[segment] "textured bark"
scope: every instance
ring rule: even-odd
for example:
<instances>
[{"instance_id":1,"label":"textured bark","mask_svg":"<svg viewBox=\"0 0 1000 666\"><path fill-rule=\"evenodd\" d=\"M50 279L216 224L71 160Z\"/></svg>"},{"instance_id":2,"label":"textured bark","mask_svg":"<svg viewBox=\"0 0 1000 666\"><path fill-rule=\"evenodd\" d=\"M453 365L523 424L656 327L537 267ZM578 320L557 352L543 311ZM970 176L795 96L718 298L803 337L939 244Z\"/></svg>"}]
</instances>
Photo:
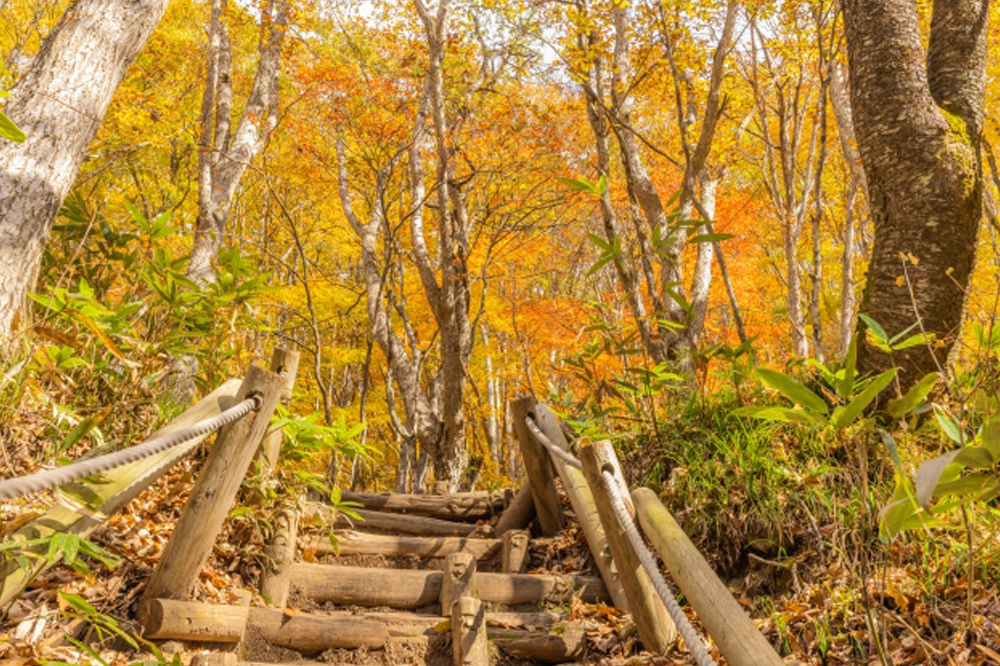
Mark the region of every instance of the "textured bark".
<instances>
[{"instance_id":1,"label":"textured bark","mask_svg":"<svg viewBox=\"0 0 1000 666\"><path fill-rule=\"evenodd\" d=\"M839 340L841 353L846 355L854 330L856 300L855 296L854 261L855 213L859 192L867 192L865 175L857 145L850 105L849 94L846 88L845 74L837 62L832 62L830 74L830 98L837 124L842 153L850 171L850 181L845 200L845 213L842 262L841 295L841 309L839 323Z\"/></svg>"},{"instance_id":2,"label":"textured bark","mask_svg":"<svg viewBox=\"0 0 1000 666\"><path fill-rule=\"evenodd\" d=\"M28 135L23 145L0 139L0 338L9 339L18 313L24 308L26 293L34 287L44 249L54 219L77 174L111 100L128 67L153 32L166 7L166 0L79 0L70 7L49 36L28 73L17 84L4 112Z\"/></svg>"},{"instance_id":3,"label":"textured bark","mask_svg":"<svg viewBox=\"0 0 1000 666\"><path fill-rule=\"evenodd\" d=\"M231 50L228 32L222 16L227 0L211 0L207 75L201 108L198 170L199 210L194 243L186 275L196 282L214 281L214 265L224 239L232 201L246 167L262 149L278 118L278 80L281 64L281 49L287 27L287 8L284 0L270 1L264 6L258 66L251 92L235 131L230 133L232 98L230 75Z\"/></svg>"},{"instance_id":4,"label":"textured bark","mask_svg":"<svg viewBox=\"0 0 1000 666\"><path fill-rule=\"evenodd\" d=\"M849 60L853 119L868 186L875 239L861 311L875 319L892 337L915 323L936 337L939 348L913 347L889 357L866 342L863 322L859 323L859 369L870 372L899 364L902 389L946 360L959 335L982 211L981 135L984 111L985 67L988 3L984 0L938 0L934 5L925 65L917 7L906 0L844 0L843 5Z\"/></svg>"}]
</instances>

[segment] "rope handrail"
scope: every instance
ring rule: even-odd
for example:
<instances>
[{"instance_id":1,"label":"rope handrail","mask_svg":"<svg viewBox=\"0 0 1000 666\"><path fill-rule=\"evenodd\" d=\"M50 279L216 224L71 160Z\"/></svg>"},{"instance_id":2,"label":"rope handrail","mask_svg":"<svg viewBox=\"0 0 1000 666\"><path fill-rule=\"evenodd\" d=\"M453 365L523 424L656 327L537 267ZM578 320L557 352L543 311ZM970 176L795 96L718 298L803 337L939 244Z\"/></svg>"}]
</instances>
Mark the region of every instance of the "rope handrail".
<instances>
[{"instance_id":1,"label":"rope handrail","mask_svg":"<svg viewBox=\"0 0 1000 666\"><path fill-rule=\"evenodd\" d=\"M700 666L716 666L716 662L707 651L706 647L676 600L656 562L641 536L621 494L622 490L615 476L610 470L602 469L602 478L612 500L611 504L624 529L631 546L638 556L658 595L663 602L669 615L677 627L679 633ZM555 444L540 429L529 414L525 419L526 425L534 437L553 455L572 467L583 470L582 462L574 456Z\"/></svg>"},{"instance_id":2,"label":"rope handrail","mask_svg":"<svg viewBox=\"0 0 1000 666\"><path fill-rule=\"evenodd\" d=\"M9 499L53 488L148 457L210 433L241 418L250 412L259 409L262 401L259 396L253 395L213 417L206 419L163 436L153 438L135 446L99 457L79 461L60 468L0 481L0 499Z\"/></svg>"}]
</instances>

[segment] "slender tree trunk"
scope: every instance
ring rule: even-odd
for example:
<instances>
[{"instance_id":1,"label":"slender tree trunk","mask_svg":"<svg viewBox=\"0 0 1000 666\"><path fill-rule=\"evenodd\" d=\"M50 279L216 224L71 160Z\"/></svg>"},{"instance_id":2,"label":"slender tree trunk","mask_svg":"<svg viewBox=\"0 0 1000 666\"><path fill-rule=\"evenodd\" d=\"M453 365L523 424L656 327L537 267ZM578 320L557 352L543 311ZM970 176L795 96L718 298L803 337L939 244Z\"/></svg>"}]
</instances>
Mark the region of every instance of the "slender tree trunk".
<instances>
[{"instance_id":1,"label":"slender tree trunk","mask_svg":"<svg viewBox=\"0 0 1000 666\"><path fill-rule=\"evenodd\" d=\"M704 328L712 279L712 268L715 244L711 242L698 243L698 252L692 280L691 297L691 313L687 330L688 344L693 348L697 348ZM701 202L703 209L711 218L715 217L716 195L719 177L710 175L708 170L703 170L699 177ZM706 224L698 233L711 233L707 230L712 225Z\"/></svg>"},{"instance_id":2,"label":"slender tree trunk","mask_svg":"<svg viewBox=\"0 0 1000 666\"><path fill-rule=\"evenodd\" d=\"M855 327L855 315L856 305L854 272L855 214L859 192L865 192L865 199L868 199L865 173L857 147L848 92L845 85L845 74L838 63L834 61L830 64L829 87L830 98L837 124L842 153L850 174L850 182L845 201L845 216L843 242L841 296L842 300L839 327L840 351L846 355Z\"/></svg>"},{"instance_id":3,"label":"slender tree trunk","mask_svg":"<svg viewBox=\"0 0 1000 666\"><path fill-rule=\"evenodd\" d=\"M285 0L270 0L265 6L262 17L263 28L259 51L258 67L250 95L234 133L230 134L230 118L232 102L230 75L231 46L223 15L227 0L212 0L207 75L201 110L201 132L199 144L199 213L187 276L197 282L214 281L214 265L224 240L231 205L241 178L248 165L261 150L278 120L278 78L280 73L282 44L287 27L287 8Z\"/></svg>"},{"instance_id":4,"label":"slender tree trunk","mask_svg":"<svg viewBox=\"0 0 1000 666\"><path fill-rule=\"evenodd\" d=\"M938 348L920 345L895 353L891 358L866 342L863 322L859 323L858 366L863 371L875 371L898 364L902 389L945 362L960 333L982 211L981 138L984 114L986 42L989 4L986 0L938 0L934 2L925 64L917 6L907 0L844 0L843 5L850 69L851 106L858 144L866 173L875 240L861 309L893 336L916 324L936 337Z\"/></svg>"},{"instance_id":5,"label":"slender tree trunk","mask_svg":"<svg viewBox=\"0 0 1000 666\"><path fill-rule=\"evenodd\" d=\"M72 185L114 93L134 58L149 38L165 10L167 0L79 0L72 4L49 36L27 74L17 84L4 112L28 135L23 145L0 139L0 339L8 339L16 327L18 315L23 311L27 292L35 286L45 245L59 208Z\"/></svg>"}]
</instances>

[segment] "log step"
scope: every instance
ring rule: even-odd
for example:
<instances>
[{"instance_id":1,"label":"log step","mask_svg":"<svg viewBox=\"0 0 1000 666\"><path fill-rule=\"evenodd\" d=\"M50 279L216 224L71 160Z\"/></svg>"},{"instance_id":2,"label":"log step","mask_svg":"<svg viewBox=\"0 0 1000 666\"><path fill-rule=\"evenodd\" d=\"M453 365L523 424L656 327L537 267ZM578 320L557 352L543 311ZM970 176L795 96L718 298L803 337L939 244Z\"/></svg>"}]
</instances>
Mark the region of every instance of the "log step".
<instances>
[{"instance_id":1,"label":"log step","mask_svg":"<svg viewBox=\"0 0 1000 666\"><path fill-rule=\"evenodd\" d=\"M340 512L335 511L332 507L313 502L306 506L307 515L319 514L322 520L336 527L370 527L378 529L394 530L411 534L434 536L454 536L467 537L477 530L484 531L482 528L473 524L456 522L421 516L406 515L360 509L351 509L361 517L363 521L357 521Z\"/></svg>"},{"instance_id":2,"label":"log step","mask_svg":"<svg viewBox=\"0 0 1000 666\"><path fill-rule=\"evenodd\" d=\"M317 602L329 602L340 605L381 606L409 609L416 608L437 602L440 598L443 575L442 571L424 570L377 569L358 567L316 565L299 563L293 566L291 572L292 589ZM476 573L476 596L483 601L511 605L544 601L566 601L579 594L584 602L610 601L603 582L596 577L522 574Z\"/></svg>"},{"instance_id":3,"label":"log step","mask_svg":"<svg viewBox=\"0 0 1000 666\"><path fill-rule=\"evenodd\" d=\"M341 555L372 554L387 556L412 555L425 558L442 557L458 552L468 552L478 559L484 559L498 552L501 546L500 540L462 537L425 537L370 534L356 530L335 530L334 534L338 543L336 549L327 536L318 536L303 541L303 548L318 554L337 554Z\"/></svg>"},{"instance_id":4,"label":"log step","mask_svg":"<svg viewBox=\"0 0 1000 666\"><path fill-rule=\"evenodd\" d=\"M329 649L381 649L392 643L424 640L451 631L451 621L446 618L408 613L360 613L340 612L316 614L298 613L291 615L272 608L209 604L202 602L156 599L150 602L152 624L144 625L144 637L154 639L235 643L249 627L273 644L308 653L320 652ZM566 621L565 616L553 613L486 613L487 634L490 640L517 657L550 663L561 663L582 656L585 643L584 630L577 624ZM313 662L293 662L303 666Z\"/></svg>"},{"instance_id":5,"label":"log step","mask_svg":"<svg viewBox=\"0 0 1000 666\"><path fill-rule=\"evenodd\" d=\"M499 493L491 495L473 494L432 495L420 494L377 494L342 491L340 500L359 503L364 509L422 516L455 521L473 521L492 518L504 509L505 493Z\"/></svg>"}]
</instances>

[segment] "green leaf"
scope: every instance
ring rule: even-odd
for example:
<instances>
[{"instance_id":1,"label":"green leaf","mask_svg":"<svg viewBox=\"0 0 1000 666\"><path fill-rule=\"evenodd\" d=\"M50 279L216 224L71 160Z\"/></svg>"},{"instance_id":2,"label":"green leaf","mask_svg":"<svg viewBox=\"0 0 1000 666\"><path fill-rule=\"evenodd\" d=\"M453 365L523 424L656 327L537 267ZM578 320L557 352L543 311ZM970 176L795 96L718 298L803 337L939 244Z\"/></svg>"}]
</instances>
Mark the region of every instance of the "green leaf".
<instances>
[{"instance_id":1,"label":"green leaf","mask_svg":"<svg viewBox=\"0 0 1000 666\"><path fill-rule=\"evenodd\" d=\"M917 472L915 482L915 490L916 498L921 507L927 508L940 479L947 468L959 454L961 450L955 450L932 459L921 464Z\"/></svg>"},{"instance_id":2,"label":"green leaf","mask_svg":"<svg viewBox=\"0 0 1000 666\"><path fill-rule=\"evenodd\" d=\"M1000 415L993 415L988 417L983 425L980 435L980 441L983 447L987 449L995 459L1000 459Z\"/></svg>"},{"instance_id":3,"label":"green leaf","mask_svg":"<svg viewBox=\"0 0 1000 666\"><path fill-rule=\"evenodd\" d=\"M612 252L612 245L602 238L596 235L591 233L586 233L587 237L596 245L606 252Z\"/></svg>"},{"instance_id":4,"label":"green leaf","mask_svg":"<svg viewBox=\"0 0 1000 666\"><path fill-rule=\"evenodd\" d=\"M589 268L585 275L589 277L595 273L612 260L613 256L611 254L607 254L603 256Z\"/></svg>"},{"instance_id":5,"label":"green leaf","mask_svg":"<svg viewBox=\"0 0 1000 666\"><path fill-rule=\"evenodd\" d=\"M938 377L938 373L933 372L926 375L908 390L902 398L898 399L889 400L887 404L887 410L889 414L895 418L901 418L920 405L927 396L933 389L936 384Z\"/></svg>"},{"instance_id":6,"label":"green leaf","mask_svg":"<svg viewBox=\"0 0 1000 666\"><path fill-rule=\"evenodd\" d=\"M838 397L843 401L847 401L853 393L856 374L857 344L857 335L852 337L845 360L845 364L843 372L843 378L836 385Z\"/></svg>"},{"instance_id":7,"label":"green leaf","mask_svg":"<svg viewBox=\"0 0 1000 666\"><path fill-rule=\"evenodd\" d=\"M869 317L867 315L859 313L858 317L865 322L867 328L875 338L875 339L884 344L888 344L888 336L879 324Z\"/></svg>"},{"instance_id":8,"label":"green leaf","mask_svg":"<svg viewBox=\"0 0 1000 666\"><path fill-rule=\"evenodd\" d=\"M934 494L942 497L951 496L963 496L972 495L981 496L993 492L1000 483L993 475L981 473L976 473L965 476L950 482L939 484L935 489Z\"/></svg>"},{"instance_id":9,"label":"green leaf","mask_svg":"<svg viewBox=\"0 0 1000 666\"><path fill-rule=\"evenodd\" d=\"M955 464L962 465L969 468L976 469L989 469L993 467L994 461L994 456L985 447L969 446L960 450L954 461Z\"/></svg>"},{"instance_id":10,"label":"green leaf","mask_svg":"<svg viewBox=\"0 0 1000 666\"><path fill-rule=\"evenodd\" d=\"M922 333L912 336L900 343L892 345L894 351L898 351L919 345L926 344L933 341L933 337L934 336Z\"/></svg>"},{"instance_id":11,"label":"green leaf","mask_svg":"<svg viewBox=\"0 0 1000 666\"><path fill-rule=\"evenodd\" d=\"M842 429L847 427L853 423L877 396L892 380L897 370L893 368L877 376L866 385L863 391L859 394L847 405L836 413L834 420L837 427Z\"/></svg>"},{"instance_id":12,"label":"green leaf","mask_svg":"<svg viewBox=\"0 0 1000 666\"><path fill-rule=\"evenodd\" d=\"M721 233L712 233L708 234L703 234L694 236L689 238L688 242L693 244L698 243L710 243L727 240L733 238L733 234Z\"/></svg>"},{"instance_id":13,"label":"green leaf","mask_svg":"<svg viewBox=\"0 0 1000 666\"><path fill-rule=\"evenodd\" d=\"M813 412L825 415L828 411L828 406L819 396L794 379L780 372L760 367L756 372L757 376L766 384L779 391L798 405Z\"/></svg>"},{"instance_id":14,"label":"green leaf","mask_svg":"<svg viewBox=\"0 0 1000 666\"><path fill-rule=\"evenodd\" d=\"M814 413L799 409L793 409L781 407L757 407L749 406L739 408L733 411L734 415L751 417L765 420L801 424L814 426L827 424L823 418Z\"/></svg>"},{"instance_id":15,"label":"green leaf","mask_svg":"<svg viewBox=\"0 0 1000 666\"><path fill-rule=\"evenodd\" d=\"M936 419L945 434L954 442L960 445L967 444L963 437L959 426L951 415L946 412L943 408L935 403L934 410Z\"/></svg>"},{"instance_id":16,"label":"green leaf","mask_svg":"<svg viewBox=\"0 0 1000 666\"><path fill-rule=\"evenodd\" d=\"M13 141L17 143L22 143L26 140L26 136L9 117L0 112L0 138L5 138Z\"/></svg>"}]
</instances>

